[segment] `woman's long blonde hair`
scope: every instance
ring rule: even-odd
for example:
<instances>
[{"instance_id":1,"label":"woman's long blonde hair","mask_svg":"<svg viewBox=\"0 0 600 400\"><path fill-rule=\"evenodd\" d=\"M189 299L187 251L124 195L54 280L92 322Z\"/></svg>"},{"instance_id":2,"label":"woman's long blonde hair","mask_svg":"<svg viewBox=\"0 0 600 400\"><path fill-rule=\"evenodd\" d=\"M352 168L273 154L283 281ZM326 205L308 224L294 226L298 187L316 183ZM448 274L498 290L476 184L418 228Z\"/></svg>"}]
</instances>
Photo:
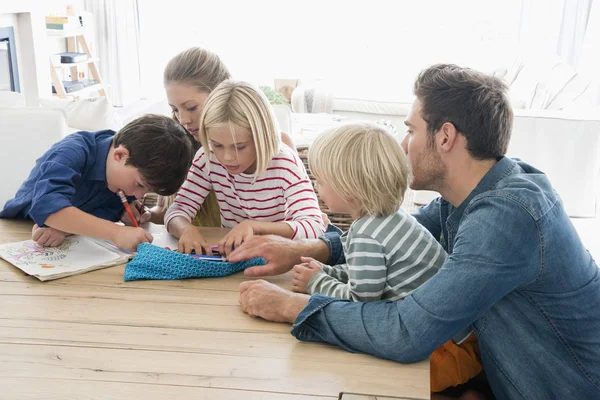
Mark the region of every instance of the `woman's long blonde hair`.
<instances>
[{"instance_id":1,"label":"woman's long blonde hair","mask_svg":"<svg viewBox=\"0 0 600 400\"><path fill-rule=\"evenodd\" d=\"M165 68L163 76L163 83L166 87L169 84L176 83L193 86L200 92L210 93L223 81L229 79L231 75L222 60L214 53L199 47L193 47L179 53L170 60ZM218 202L213 191L211 191L202 206L198 213L195 223L205 226L221 226ZM173 203L175 195L165 197L160 196L158 199L158 204L164 211ZM196 151L200 148L200 144L190 135L189 137ZM174 113L172 118L177 119Z\"/></svg>"},{"instance_id":2,"label":"woman's long blonde hair","mask_svg":"<svg viewBox=\"0 0 600 400\"><path fill-rule=\"evenodd\" d=\"M281 141L281 135L269 103L262 91L247 82L229 79L223 82L211 93L207 100L200 120L199 133L200 142L205 149L209 148L207 129L228 125L234 135L234 126L245 128L251 131L257 155L255 177L257 177L266 171L268 165L279 150ZM210 169L210 163L208 159L210 153L206 151L207 165Z\"/></svg>"}]
</instances>

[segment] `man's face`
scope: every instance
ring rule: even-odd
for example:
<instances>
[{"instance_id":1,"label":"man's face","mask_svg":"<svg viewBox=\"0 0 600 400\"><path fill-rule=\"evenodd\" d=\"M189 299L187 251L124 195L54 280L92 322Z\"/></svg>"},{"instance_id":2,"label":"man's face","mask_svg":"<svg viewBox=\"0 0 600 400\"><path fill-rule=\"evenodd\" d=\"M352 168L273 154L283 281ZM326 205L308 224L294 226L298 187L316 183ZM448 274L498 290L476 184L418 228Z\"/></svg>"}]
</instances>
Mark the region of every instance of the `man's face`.
<instances>
[{"instance_id":1,"label":"man's face","mask_svg":"<svg viewBox=\"0 0 600 400\"><path fill-rule=\"evenodd\" d=\"M421 116L421 105L419 99L416 99L413 104L405 122L407 129L407 133L401 144L403 149L407 155L412 171L412 180L409 187L414 190L429 190L438 191L444 181L446 174L446 170L442 160L436 149L435 142L428 143L427 123Z\"/></svg>"}]
</instances>

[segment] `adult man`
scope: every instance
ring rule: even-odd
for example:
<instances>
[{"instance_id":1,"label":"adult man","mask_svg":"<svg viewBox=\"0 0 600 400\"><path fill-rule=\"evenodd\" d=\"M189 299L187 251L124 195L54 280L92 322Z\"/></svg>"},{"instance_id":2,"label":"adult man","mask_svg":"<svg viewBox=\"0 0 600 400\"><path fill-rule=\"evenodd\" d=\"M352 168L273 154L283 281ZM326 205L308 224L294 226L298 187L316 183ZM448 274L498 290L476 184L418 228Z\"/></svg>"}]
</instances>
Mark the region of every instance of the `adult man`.
<instances>
[{"instance_id":1,"label":"adult man","mask_svg":"<svg viewBox=\"0 0 600 400\"><path fill-rule=\"evenodd\" d=\"M421 360L463 328L471 326L478 337L484 369L496 397L516 399L600 399L600 273L590 254L586 251L545 175L526 164L504 157L510 138L513 117L506 93L506 87L501 81L472 70L450 65L436 65L422 72L415 83L416 100L406 122L408 133L402 144L408 155L413 172L411 188L436 190L443 195L414 215L441 243L449 254L448 260L436 275L400 302L349 303L321 296L310 297L286 292L263 281L244 282L240 287L242 308L251 315L273 320L293 323L292 334L301 340L326 342L339 345L348 350L367 353L401 362ZM337 263L342 257L339 239L329 234L320 241L292 243L279 239L261 237L244 244L230 257L232 261L260 254L269 261L266 267L248 273L282 273L297 261L300 255L311 256L324 262Z\"/></svg>"}]
</instances>

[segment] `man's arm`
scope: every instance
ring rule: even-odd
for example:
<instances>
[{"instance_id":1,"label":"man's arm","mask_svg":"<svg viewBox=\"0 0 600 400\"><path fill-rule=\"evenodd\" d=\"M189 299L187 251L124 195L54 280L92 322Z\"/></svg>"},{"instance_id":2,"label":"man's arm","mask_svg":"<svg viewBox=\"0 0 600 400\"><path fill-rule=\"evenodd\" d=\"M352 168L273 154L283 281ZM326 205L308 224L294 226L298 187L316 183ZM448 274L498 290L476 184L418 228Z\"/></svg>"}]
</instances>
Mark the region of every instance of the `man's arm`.
<instances>
[{"instance_id":1,"label":"man's arm","mask_svg":"<svg viewBox=\"0 0 600 400\"><path fill-rule=\"evenodd\" d=\"M228 261L237 262L249 259L255 257L263 257L266 261L266 265L248 268L244 272L246 276L269 276L282 274L291 270L293 266L302 262L300 257L310 257L324 263L328 261L329 253L329 249L327 245L324 241L317 239L309 239L293 240L272 235L265 236L254 236L235 249L228 257Z\"/></svg>"},{"instance_id":2,"label":"man's arm","mask_svg":"<svg viewBox=\"0 0 600 400\"><path fill-rule=\"evenodd\" d=\"M349 351L366 353L400 362L412 362L426 358L436 348L472 323L496 303L516 288L536 278L539 268L539 249L519 244L526 243L539 243L536 224L527 212L516 203L507 199L487 197L471 205L466 211L459 229L452 254L437 274L422 286L401 301L382 301L367 303L351 303L314 295L305 309L297 317L291 333L300 340L323 342L339 345Z\"/></svg>"}]
</instances>

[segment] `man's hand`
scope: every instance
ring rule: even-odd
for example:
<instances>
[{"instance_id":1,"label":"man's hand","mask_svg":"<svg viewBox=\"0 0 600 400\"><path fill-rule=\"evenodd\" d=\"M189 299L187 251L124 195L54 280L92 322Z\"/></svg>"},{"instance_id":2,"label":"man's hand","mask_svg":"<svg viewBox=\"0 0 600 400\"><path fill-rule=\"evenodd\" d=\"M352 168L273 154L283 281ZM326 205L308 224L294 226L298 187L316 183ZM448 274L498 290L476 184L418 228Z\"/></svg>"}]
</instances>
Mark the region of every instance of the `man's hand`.
<instances>
[{"instance_id":1,"label":"man's hand","mask_svg":"<svg viewBox=\"0 0 600 400\"><path fill-rule=\"evenodd\" d=\"M240 297L239 302L243 311L253 317L259 317L269 321L294 323L297 317L302 310L308 303L309 297L305 295L297 294L287 291L275 285L263 280L257 280L255 281L248 281L240 283Z\"/></svg>"},{"instance_id":2,"label":"man's hand","mask_svg":"<svg viewBox=\"0 0 600 400\"><path fill-rule=\"evenodd\" d=\"M293 291L300 293L307 293L307 287L312 277L322 271L322 264L312 258L308 257L301 257L301 259L304 262L293 267Z\"/></svg>"},{"instance_id":3,"label":"man's hand","mask_svg":"<svg viewBox=\"0 0 600 400\"><path fill-rule=\"evenodd\" d=\"M59 246L63 242L65 238L68 234L59 230L50 227L44 228L40 228L36 223L32 229L32 240L36 242L38 245L46 247L52 247Z\"/></svg>"},{"instance_id":4,"label":"man's hand","mask_svg":"<svg viewBox=\"0 0 600 400\"><path fill-rule=\"evenodd\" d=\"M263 257L266 261L266 265L247 268L244 273L247 276L269 276L282 274L292 269L293 266L301 261L300 256L304 253L300 242L274 235L267 235L265 236L254 236L244 242L241 246L236 248L227 258L229 262L237 262L249 259L255 257Z\"/></svg>"}]
</instances>

